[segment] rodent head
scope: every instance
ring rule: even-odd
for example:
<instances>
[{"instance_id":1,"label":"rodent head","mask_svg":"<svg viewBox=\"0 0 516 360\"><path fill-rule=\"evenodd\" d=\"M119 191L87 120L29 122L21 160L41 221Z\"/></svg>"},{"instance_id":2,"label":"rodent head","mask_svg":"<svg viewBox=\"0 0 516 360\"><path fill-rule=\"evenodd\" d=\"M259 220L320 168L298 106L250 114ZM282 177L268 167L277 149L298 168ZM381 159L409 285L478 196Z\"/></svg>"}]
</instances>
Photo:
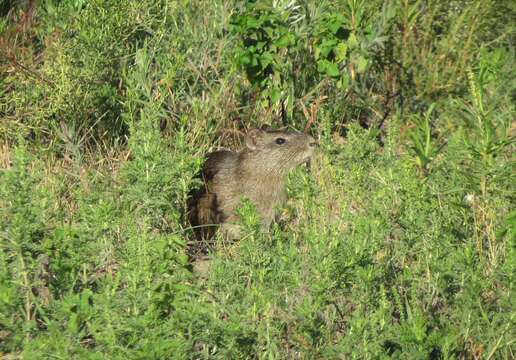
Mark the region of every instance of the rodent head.
<instances>
[{"instance_id":1,"label":"rodent head","mask_svg":"<svg viewBox=\"0 0 516 360\"><path fill-rule=\"evenodd\" d=\"M314 138L306 134L280 130L276 131L267 131L260 129L252 129L247 134L245 140L247 149L245 150L255 161L259 159L260 163L255 165L282 173L287 172L297 166L308 161L311 157L317 144Z\"/></svg>"}]
</instances>

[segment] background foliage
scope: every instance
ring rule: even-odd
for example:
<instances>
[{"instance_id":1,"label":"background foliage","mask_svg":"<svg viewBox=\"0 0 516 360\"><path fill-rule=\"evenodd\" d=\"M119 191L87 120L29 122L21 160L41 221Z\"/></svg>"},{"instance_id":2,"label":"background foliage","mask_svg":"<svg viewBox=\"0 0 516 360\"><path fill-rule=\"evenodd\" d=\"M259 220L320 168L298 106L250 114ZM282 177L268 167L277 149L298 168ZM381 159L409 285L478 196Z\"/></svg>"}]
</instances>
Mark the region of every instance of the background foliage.
<instances>
[{"instance_id":1,"label":"background foliage","mask_svg":"<svg viewBox=\"0 0 516 360\"><path fill-rule=\"evenodd\" d=\"M514 184L514 1L448 1L222 1L2 0L0 8L0 356L12 358L306 358L507 359L515 357L516 218ZM187 252L193 236L183 217L189 191L199 184L195 177L207 152L219 146L238 147L243 130L266 123L308 131L320 140L321 148L310 169L297 169L288 179L289 202L283 211L283 220L269 235L258 232L252 205L240 209L248 235L237 244L219 243L205 278L192 271Z\"/></svg>"}]
</instances>

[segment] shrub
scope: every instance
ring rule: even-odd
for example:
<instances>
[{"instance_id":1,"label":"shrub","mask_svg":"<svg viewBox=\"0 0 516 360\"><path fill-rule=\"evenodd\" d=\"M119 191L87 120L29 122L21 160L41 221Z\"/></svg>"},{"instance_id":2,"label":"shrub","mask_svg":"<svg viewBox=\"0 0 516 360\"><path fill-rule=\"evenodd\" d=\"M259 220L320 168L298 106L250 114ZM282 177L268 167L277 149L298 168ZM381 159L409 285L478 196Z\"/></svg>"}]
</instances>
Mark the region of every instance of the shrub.
<instances>
[{"instance_id":1,"label":"shrub","mask_svg":"<svg viewBox=\"0 0 516 360\"><path fill-rule=\"evenodd\" d=\"M79 1L3 2L0 6L0 82L0 253L0 352L8 357L39 358L348 358L513 358L513 293L515 254L515 224L513 178L514 129L512 15L510 2L352 1L138 1ZM220 145L238 148L243 130L271 121L310 132L319 139L320 148L309 168L297 168L288 178L289 201L269 233L261 233L253 205L245 201L239 213L246 236L231 245L218 237L205 275L199 277L186 254L192 237L184 218L187 194L200 183L195 178L206 154Z\"/></svg>"}]
</instances>

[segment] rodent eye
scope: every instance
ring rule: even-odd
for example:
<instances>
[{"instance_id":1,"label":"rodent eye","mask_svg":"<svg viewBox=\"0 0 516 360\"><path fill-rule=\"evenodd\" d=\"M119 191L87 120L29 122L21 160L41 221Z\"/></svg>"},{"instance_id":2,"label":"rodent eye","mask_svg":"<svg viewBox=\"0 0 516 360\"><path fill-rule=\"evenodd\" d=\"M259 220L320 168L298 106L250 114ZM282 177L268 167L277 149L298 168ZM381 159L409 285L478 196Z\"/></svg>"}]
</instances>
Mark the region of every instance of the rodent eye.
<instances>
[{"instance_id":1,"label":"rodent eye","mask_svg":"<svg viewBox=\"0 0 516 360\"><path fill-rule=\"evenodd\" d=\"M276 144L280 145L285 143L287 141L283 138L280 137L275 140Z\"/></svg>"}]
</instances>

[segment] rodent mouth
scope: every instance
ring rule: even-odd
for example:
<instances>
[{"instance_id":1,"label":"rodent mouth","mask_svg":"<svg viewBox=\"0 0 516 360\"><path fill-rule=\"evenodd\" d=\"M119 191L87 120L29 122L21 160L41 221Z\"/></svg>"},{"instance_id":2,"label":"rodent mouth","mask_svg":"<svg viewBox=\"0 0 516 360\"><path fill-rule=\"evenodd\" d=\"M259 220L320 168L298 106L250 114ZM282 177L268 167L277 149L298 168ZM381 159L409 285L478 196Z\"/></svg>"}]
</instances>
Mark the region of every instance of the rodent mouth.
<instances>
[{"instance_id":1,"label":"rodent mouth","mask_svg":"<svg viewBox=\"0 0 516 360\"><path fill-rule=\"evenodd\" d=\"M311 160L314 154L314 149L312 148L308 148L307 151L304 152L303 157L299 160L298 165L302 165L306 164L309 169L310 167Z\"/></svg>"},{"instance_id":2,"label":"rodent mouth","mask_svg":"<svg viewBox=\"0 0 516 360\"><path fill-rule=\"evenodd\" d=\"M310 168L312 156L314 154L310 153L309 155L305 156L303 160L299 163L302 165L302 164L306 164L308 168Z\"/></svg>"}]
</instances>

